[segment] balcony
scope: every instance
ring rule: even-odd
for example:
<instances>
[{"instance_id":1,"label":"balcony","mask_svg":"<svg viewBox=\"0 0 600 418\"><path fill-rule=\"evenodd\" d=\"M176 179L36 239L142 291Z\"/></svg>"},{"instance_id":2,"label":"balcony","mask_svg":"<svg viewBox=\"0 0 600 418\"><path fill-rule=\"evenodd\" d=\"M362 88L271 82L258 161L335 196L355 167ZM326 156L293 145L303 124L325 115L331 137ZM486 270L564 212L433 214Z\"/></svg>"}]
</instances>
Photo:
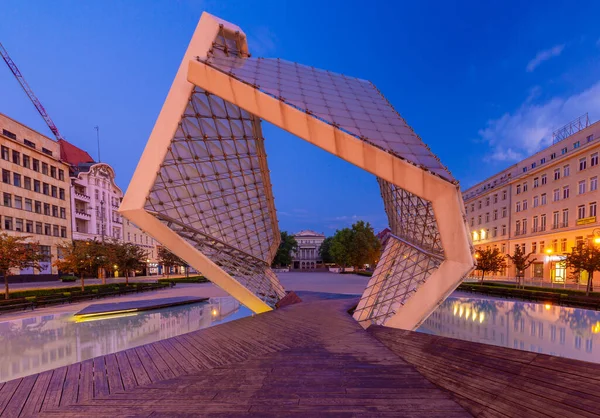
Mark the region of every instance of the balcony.
<instances>
[{"instance_id":1,"label":"balcony","mask_svg":"<svg viewBox=\"0 0 600 418\"><path fill-rule=\"evenodd\" d=\"M88 213L84 211L75 209L75 217L77 218L84 219L88 220L91 219L91 215Z\"/></svg>"},{"instance_id":2,"label":"balcony","mask_svg":"<svg viewBox=\"0 0 600 418\"><path fill-rule=\"evenodd\" d=\"M85 202L90 202L90 196L89 196L85 194L74 191L74 198Z\"/></svg>"}]
</instances>

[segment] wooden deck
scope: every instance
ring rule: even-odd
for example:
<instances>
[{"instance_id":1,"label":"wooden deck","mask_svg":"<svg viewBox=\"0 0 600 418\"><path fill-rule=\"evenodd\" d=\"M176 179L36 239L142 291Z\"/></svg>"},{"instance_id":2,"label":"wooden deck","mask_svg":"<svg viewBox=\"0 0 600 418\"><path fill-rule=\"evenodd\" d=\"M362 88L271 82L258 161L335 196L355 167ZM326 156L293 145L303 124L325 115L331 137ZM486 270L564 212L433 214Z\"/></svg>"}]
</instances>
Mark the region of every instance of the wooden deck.
<instances>
[{"instance_id":1,"label":"wooden deck","mask_svg":"<svg viewBox=\"0 0 600 418\"><path fill-rule=\"evenodd\" d=\"M0 384L0 412L2 416L86 417L233 416L277 416L298 415L448 417L477 416L597 416L599 410L600 366L420 334L377 327L364 331L346 312L357 300L321 300L303 297L305 302L265 314L246 318L54 370ZM545 403L546 411L539 412L542 398L553 398Z\"/></svg>"}]
</instances>

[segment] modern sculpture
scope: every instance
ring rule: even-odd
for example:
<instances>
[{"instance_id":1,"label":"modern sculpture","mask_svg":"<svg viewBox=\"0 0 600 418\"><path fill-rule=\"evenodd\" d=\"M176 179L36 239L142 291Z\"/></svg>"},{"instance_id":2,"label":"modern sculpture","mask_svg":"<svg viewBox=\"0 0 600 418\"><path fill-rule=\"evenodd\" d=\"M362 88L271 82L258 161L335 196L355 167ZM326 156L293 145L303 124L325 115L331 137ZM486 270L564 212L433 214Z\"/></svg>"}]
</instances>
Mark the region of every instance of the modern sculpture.
<instances>
[{"instance_id":1,"label":"modern sculpture","mask_svg":"<svg viewBox=\"0 0 600 418\"><path fill-rule=\"evenodd\" d=\"M286 293L270 266L279 245L279 232L260 124L263 119L377 176L393 236L388 240L380 260L354 314L355 318L366 326L373 323L413 330L433 311L473 268L474 260L459 187L449 172L370 82L280 60L250 57L246 37L240 28L204 12L192 38L120 208L120 212L209 279L256 313L271 310Z\"/></svg>"}]
</instances>

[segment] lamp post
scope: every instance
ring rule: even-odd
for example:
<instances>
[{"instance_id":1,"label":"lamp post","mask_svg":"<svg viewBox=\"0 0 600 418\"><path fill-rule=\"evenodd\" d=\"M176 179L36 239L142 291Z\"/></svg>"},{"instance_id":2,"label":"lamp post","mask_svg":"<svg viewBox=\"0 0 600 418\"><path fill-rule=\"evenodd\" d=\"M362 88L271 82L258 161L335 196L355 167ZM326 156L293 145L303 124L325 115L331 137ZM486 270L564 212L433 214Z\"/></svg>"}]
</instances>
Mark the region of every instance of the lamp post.
<instances>
[{"instance_id":1,"label":"lamp post","mask_svg":"<svg viewBox=\"0 0 600 418\"><path fill-rule=\"evenodd\" d=\"M148 259L146 260L147 264L147 275L150 276L151 276L150 265L150 259Z\"/></svg>"},{"instance_id":2,"label":"lamp post","mask_svg":"<svg viewBox=\"0 0 600 418\"><path fill-rule=\"evenodd\" d=\"M600 245L600 228L597 228L592 231L593 236L593 240L594 244L599 245Z\"/></svg>"}]
</instances>

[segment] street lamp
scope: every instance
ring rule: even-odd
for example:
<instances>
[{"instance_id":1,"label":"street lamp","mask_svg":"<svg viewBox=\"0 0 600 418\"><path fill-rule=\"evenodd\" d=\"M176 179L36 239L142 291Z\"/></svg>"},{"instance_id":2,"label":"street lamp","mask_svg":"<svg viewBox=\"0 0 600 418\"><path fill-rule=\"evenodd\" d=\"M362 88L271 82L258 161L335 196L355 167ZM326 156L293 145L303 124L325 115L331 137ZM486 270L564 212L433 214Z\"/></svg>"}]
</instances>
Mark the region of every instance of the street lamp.
<instances>
[{"instance_id":1,"label":"street lamp","mask_svg":"<svg viewBox=\"0 0 600 418\"><path fill-rule=\"evenodd\" d=\"M595 244L599 244L600 246L600 228L597 228L593 230L593 237L594 235L593 241Z\"/></svg>"},{"instance_id":2,"label":"street lamp","mask_svg":"<svg viewBox=\"0 0 600 418\"><path fill-rule=\"evenodd\" d=\"M544 251L548 254L551 254L552 253L552 249L550 248L548 248Z\"/></svg>"}]
</instances>

